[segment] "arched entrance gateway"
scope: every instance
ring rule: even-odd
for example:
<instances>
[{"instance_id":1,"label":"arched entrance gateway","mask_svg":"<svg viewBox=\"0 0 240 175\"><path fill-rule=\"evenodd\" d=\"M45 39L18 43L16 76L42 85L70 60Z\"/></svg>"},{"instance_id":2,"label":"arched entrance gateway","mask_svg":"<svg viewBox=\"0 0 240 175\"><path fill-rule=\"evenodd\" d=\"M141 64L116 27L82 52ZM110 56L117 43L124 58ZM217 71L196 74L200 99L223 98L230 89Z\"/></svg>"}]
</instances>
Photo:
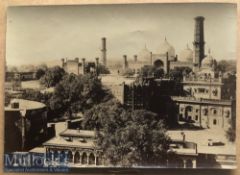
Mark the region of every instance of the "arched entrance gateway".
<instances>
[{"instance_id":1,"label":"arched entrance gateway","mask_svg":"<svg viewBox=\"0 0 240 175\"><path fill-rule=\"evenodd\" d=\"M158 59L157 58L154 62L154 66L157 68L163 68L164 64L162 60Z\"/></svg>"}]
</instances>

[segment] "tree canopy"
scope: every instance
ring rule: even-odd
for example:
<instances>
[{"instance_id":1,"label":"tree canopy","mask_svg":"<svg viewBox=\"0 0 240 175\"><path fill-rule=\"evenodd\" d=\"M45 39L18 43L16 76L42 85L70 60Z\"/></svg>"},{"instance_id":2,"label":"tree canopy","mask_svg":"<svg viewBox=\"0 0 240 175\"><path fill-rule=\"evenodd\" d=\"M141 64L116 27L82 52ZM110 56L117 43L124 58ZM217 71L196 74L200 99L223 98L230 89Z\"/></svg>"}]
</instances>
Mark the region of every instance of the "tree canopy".
<instances>
[{"instance_id":1,"label":"tree canopy","mask_svg":"<svg viewBox=\"0 0 240 175\"><path fill-rule=\"evenodd\" d=\"M147 65L149 66L145 66L141 68L140 76L145 77L150 76L154 76L156 78L160 78L164 76L164 70L160 67L153 66Z\"/></svg>"},{"instance_id":2,"label":"tree canopy","mask_svg":"<svg viewBox=\"0 0 240 175\"><path fill-rule=\"evenodd\" d=\"M48 88L51 87L55 86L55 85L61 81L63 76L66 74L64 70L60 67L58 66L54 66L56 67L49 68L45 73L40 79L40 83L46 87Z\"/></svg>"},{"instance_id":3,"label":"tree canopy","mask_svg":"<svg viewBox=\"0 0 240 175\"><path fill-rule=\"evenodd\" d=\"M170 139L167 135L166 132L165 126L162 120L159 119L158 115L149 111L143 110L139 110L131 111L125 110L116 100L112 100L105 103L100 104L95 106L84 114L83 127L86 129L97 129L97 142L99 146L103 149L105 158L107 162L113 165L129 166L150 165L164 165L166 159L168 147Z\"/></svg>"},{"instance_id":4,"label":"tree canopy","mask_svg":"<svg viewBox=\"0 0 240 175\"><path fill-rule=\"evenodd\" d=\"M51 98L50 101L50 106L51 110L57 111L62 114L63 113L67 113L68 116L71 117L73 112L75 113L89 108L98 103L103 99L105 95L105 91L102 88L102 86L100 80L95 76L91 74L81 75L70 74L66 74L58 84L56 85L54 93Z\"/></svg>"},{"instance_id":5,"label":"tree canopy","mask_svg":"<svg viewBox=\"0 0 240 175\"><path fill-rule=\"evenodd\" d=\"M98 73L101 74L110 74L110 73L109 69L105 66L101 64L99 64L98 69Z\"/></svg>"},{"instance_id":6,"label":"tree canopy","mask_svg":"<svg viewBox=\"0 0 240 175\"><path fill-rule=\"evenodd\" d=\"M222 60L218 62L216 69L218 71L220 71L224 73L225 72L236 72L236 61L234 60Z\"/></svg>"}]
</instances>

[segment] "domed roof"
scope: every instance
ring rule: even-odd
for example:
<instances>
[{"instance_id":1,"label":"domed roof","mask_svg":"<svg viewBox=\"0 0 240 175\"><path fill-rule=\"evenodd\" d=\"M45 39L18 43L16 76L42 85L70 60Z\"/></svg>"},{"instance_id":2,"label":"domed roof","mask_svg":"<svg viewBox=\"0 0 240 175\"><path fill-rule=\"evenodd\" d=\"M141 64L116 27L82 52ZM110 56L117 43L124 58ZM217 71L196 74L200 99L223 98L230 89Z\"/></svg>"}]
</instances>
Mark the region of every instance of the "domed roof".
<instances>
[{"instance_id":1,"label":"domed roof","mask_svg":"<svg viewBox=\"0 0 240 175\"><path fill-rule=\"evenodd\" d=\"M172 58L170 57L175 57L175 51L174 47L170 44L169 43L166 38L166 36L164 41L157 51L158 54L164 54L168 53L169 57Z\"/></svg>"},{"instance_id":2,"label":"domed roof","mask_svg":"<svg viewBox=\"0 0 240 175\"><path fill-rule=\"evenodd\" d=\"M193 62L193 53L192 49L190 49L188 45L187 45L186 49L182 50L182 51L179 55L179 60L185 62Z\"/></svg>"},{"instance_id":3,"label":"domed roof","mask_svg":"<svg viewBox=\"0 0 240 175\"><path fill-rule=\"evenodd\" d=\"M212 67L214 63L214 59L211 54L209 49L208 54L204 59L203 59L201 64L203 68L204 67L207 68L208 67Z\"/></svg>"},{"instance_id":4,"label":"domed roof","mask_svg":"<svg viewBox=\"0 0 240 175\"><path fill-rule=\"evenodd\" d=\"M146 43L145 46L139 53L139 60L142 61L150 61L151 56L151 52L147 49Z\"/></svg>"}]
</instances>

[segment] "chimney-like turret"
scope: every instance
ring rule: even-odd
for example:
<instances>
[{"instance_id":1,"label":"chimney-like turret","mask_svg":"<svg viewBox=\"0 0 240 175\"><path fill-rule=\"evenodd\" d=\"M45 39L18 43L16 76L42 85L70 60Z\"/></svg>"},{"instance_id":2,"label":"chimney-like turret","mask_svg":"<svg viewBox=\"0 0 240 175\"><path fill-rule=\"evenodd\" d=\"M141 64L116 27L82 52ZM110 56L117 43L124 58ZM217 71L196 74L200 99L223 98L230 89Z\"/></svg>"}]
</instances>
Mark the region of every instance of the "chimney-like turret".
<instances>
[{"instance_id":1,"label":"chimney-like turret","mask_svg":"<svg viewBox=\"0 0 240 175\"><path fill-rule=\"evenodd\" d=\"M107 64L107 59L106 56L107 58L106 53L107 52L106 45L106 39L104 36L102 39L102 46L101 50L102 54L102 63L105 67Z\"/></svg>"},{"instance_id":2,"label":"chimney-like turret","mask_svg":"<svg viewBox=\"0 0 240 175\"><path fill-rule=\"evenodd\" d=\"M195 18L195 23L194 40L193 44L194 48L194 61L195 67L199 67L198 68L201 66L201 62L203 59L205 55L204 52L204 43L205 45L204 36L204 17L200 16L199 16Z\"/></svg>"},{"instance_id":3,"label":"chimney-like turret","mask_svg":"<svg viewBox=\"0 0 240 175\"><path fill-rule=\"evenodd\" d=\"M61 59L62 63L62 68L64 68L65 59L63 58Z\"/></svg>"},{"instance_id":4,"label":"chimney-like turret","mask_svg":"<svg viewBox=\"0 0 240 175\"><path fill-rule=\"evenodd\" d=\"M128 68L127 55L123 55L123 68L124 70Z\"/></svg>"},{"instance_id":5,"label":"chimney-like turret","mask_svg":"<svg viewBox=\"0 0 240 175\"><path fill-rule=\"evenodd\" d=\"M82 58L82 74L85 74L85 66L86 68L85 58Z\"/></svg>"},{"instance_id":6,"label":"chimney-like turret","mask_svg":"<svg viewBox=\"0 0 240 175\"><path fill-rule=\"evenodd\" d=\"M137 55L134 55L134 62L137 62Z\"/></svg>"},{"instance_id":7,"label":"chimney-like turret","mask_svg":"<svg viewBox=\"0 0 240 175\"><path fill-rule=\"evenodd\" d=\"M99 74L99 59L100 58L96 57L96 71L97 77Z\"/></svg>"}]
</instances>

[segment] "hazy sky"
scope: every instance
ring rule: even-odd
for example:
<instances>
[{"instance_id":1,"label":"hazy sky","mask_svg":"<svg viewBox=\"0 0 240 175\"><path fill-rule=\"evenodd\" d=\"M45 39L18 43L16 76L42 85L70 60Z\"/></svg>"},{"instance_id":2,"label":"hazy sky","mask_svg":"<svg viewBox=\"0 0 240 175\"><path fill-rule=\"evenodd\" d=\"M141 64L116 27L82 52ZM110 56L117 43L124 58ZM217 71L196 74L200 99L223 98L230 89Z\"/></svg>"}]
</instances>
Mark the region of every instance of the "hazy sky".
<instances>
[{"instance_id":1,"label":"hazy sky","mask_svg":"<svg viewBox=\"0 0 240 175\"><path fill-rule=\"evenodd\" d=\"M61 58L69 57L69 59L77 57L81 58L85 57L88 60L92 60L96 57L100 57L101 37L107 37L107 51L108 60L112 59L121 59L123 54L127 54L130 59L142 49L146 43L149 50L156 54L166 35L168 42L173 45L177 54L186 47L187 42L192 49L194 30L194 17L200 15L205 17L205 31L206 51L211 47L211 53L217 60L226 59L236 59L237 10L235 5L229 4L141 4L137 5L99 5L77 6L62 6L28 7L12 7L8 9L7 30L7 49L6 56L8 65L33 64L47 62L60 62Z\"/></svg>"}]
</instances>

